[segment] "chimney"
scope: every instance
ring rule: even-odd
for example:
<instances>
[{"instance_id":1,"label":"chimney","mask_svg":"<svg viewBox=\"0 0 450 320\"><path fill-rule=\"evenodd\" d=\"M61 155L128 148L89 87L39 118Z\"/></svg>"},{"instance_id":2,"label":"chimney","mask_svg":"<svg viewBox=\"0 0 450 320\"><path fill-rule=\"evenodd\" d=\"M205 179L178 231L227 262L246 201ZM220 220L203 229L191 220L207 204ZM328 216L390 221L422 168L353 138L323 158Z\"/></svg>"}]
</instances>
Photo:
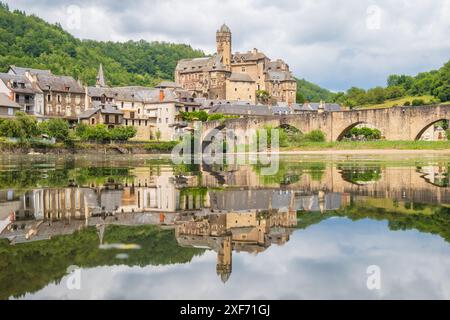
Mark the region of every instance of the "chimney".
<instances>
[{"instance_id":1,"label":"chimney","mask_svg":"<svg viewBox=\"0 0 450 320\"><path fill-rule=\"evenodd\" d=\"M159 96L159 101L162 102L164 101L165 97L164 90L162 89L160 89Z\"/></svg>"},{"instance_id":2,"label":"chimney","mask_svg":"<svg viewBox=\"0 0 450 320\"><path fill-rule=\"evenodd\" d=\"M318 108L318 113L323 113L325 111L323 99L322 101L321 99L320 104Z\"/></svg>"}]
</instances>

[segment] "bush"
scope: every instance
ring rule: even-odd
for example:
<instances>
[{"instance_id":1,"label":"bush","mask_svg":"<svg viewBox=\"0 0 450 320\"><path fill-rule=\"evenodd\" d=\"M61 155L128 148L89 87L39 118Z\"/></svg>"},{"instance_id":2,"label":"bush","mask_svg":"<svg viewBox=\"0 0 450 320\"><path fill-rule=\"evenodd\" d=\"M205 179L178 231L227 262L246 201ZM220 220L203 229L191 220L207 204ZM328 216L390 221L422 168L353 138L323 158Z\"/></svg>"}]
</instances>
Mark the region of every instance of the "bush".
<instances>
[{"instance_id":1,"label":"bush","mask_svg":"<svg viewBox=\"0 0 450 320\"><path fill-rule=\"evenodd\" d=\"M114 141L127 141L135 136L137 132L137 128L130 126L118 126L110 130L110 139Z\"/></svg>"},{"instance_id":2,"label":"bush","mask_svg":"<svg viewBox=\"0 0 450 320\"><path fill-rule=\"evenodd\" d=\"M208 120L208 113L204 111L195 111L193 112L180 112L181 118L185 121L199 121L204 122Z\"/></svg>"},{"instance_id":3,"label":"bush","mask_svg":"<svg viewBox=\"0 0 450 320\"><path fill-rule=\"evenodd\" d=\"M104 142L113 141L126 141L132 138L136 135L137 131L136 127L126 126L117 126L113 128L109 128L103 124L91 125L79 124L76 129L76 134L81 140L86 141Z\"/></svg>"},{"instance_id":4,"label":"bush","mask_svg":"<svg viewBox=\"0 0 450 320\"><path fill-rule=\"evenodd\" d=\"M309 133L304 135L304 139L311 142L324 142L326 139L326 137L324 133L320 130L314 130Z\"/></svg>"},{"instance_id":5,"label":"bush","mask_svg":"<svg viewBox=\"0 0 450 320\"><path fill-rule=\"evenodd\" d=\"M377 129L373 129L366 127L359 128L355 127L356 128L352 128L347 136L349 138L363 136L365 139L370 140L377 140L381 139L381 131Z\"/></svg>"},{"instance_id":6,"label":"bush","mask_svg":"<svg viewBox=\"0 0 450 320\"><path fill-rule=\"evenodd\" d=\"M0 125L0 135L6 137L12 138L16 138L22 141L28 140L39 135L40 131L35 117L27 115L23 112L17 112L15 119L5 119L1 120Z\"/></svg>"},{"instance_id":7,"label":"bush","mask_svg":"<svg viewBox=\"0 0 450 320\"><path fill-rule=\"evenodd\" d=\"M412 102L412 106L421 106L425 105L425 103L423 99L414 99Z\"/></svg>"},{"instance_id":8,"label":"bush","mask_svg":"<svg viewBox=\"0 0 450 320\"><path fill-rule=\"evenodd\" d=\"M70 138L70 134L69 126L68 122L62 119L49 119L51 120L41 122L38 126L41 133L48 135L50 137L54 138L58 141L67 142Z\"/></svg>"},{"instance_id":9,"label":"bush","mask_svg":"<svg viewBox=\"0 0 450 320\"><path fill-rule=\"evenodd\" d=\"M406 101L404 104L404 106L410 106L411 104L411 102L410 101Z\"/></svg>"},{"instance_id":10,"label":"bush","mask_svg":"<svg viewBox=\"0 0 450 320\"><path fill-rule=\"evenodd\" d=\"M208 115L208 121L212 121L224 119L226 117L222 114L218 113L214 114L212 114Z\"/></svg>"},{"instance_id":11,"label":"bush","mask_svg":"<svg viewBox=\"0 0 450 320\"><path fill-rule=\"evenodd\" d=\"M151 151L172 151L172 149L180 142L176 141L151 141L145 145L145 149Z\"/></svg>"},{"instance_id":12,"label":"bush","mask_svg":"<svg viewBox=\"0 0 450 320\"><path fill-rule=\"evenodd\" d=\"M446 130L446 134L447 140L449 140L450 142L450 129L448 129Z\"/></svg>"}]
</instances>

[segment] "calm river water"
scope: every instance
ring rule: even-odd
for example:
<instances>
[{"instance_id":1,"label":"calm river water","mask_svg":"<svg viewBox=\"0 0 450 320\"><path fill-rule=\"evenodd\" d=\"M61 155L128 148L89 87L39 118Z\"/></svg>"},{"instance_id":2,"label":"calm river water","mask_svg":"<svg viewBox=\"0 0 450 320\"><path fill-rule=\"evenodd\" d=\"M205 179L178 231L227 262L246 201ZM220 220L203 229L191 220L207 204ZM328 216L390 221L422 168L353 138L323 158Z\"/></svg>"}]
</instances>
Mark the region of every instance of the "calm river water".
<instances>
[{"instance_id":1,"label":"calm river water","mask_svg":"<svg viewBox=\"0 0 450 320\"><path fill-rule=\"evenodd\" d=\"M401 298L450 299L450 156L300 156L283 156L276 175L264 176L259 165L223 166L173 165L168 158L144 156L110 157L58 156L0 157L0 299L314 299L392 299Z\"/></svg>"}]
</instances>

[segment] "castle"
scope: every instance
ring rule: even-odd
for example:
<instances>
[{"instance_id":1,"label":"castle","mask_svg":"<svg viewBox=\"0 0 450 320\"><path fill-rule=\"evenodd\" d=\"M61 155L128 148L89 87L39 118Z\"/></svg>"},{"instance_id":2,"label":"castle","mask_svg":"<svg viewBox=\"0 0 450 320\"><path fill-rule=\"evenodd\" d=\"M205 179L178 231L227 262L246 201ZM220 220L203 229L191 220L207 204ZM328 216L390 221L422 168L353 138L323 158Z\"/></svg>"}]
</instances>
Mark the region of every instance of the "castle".
<instances>
[{"instance_id":1,"label":"castle","mask_svg":"<svg viewBox=\"0 0 450 320\"><path fill-rule=\"evenodd\" d=\"M282 60L271 61L266 55L256 49L245 53L238 53L232 54L232 34L230 28L224 24L216 33L217 52L211 57L188 59L180 60L175 70L175 81L183 88L194 93L196 97L203 97L209 99L213 99L237 101L244 101L256 103L259 97L265 93L267 99L273 102L283 102L289 104L295 103L297 86L295 79L292 75L287 64Z\"/></svg>"}]
</instances>

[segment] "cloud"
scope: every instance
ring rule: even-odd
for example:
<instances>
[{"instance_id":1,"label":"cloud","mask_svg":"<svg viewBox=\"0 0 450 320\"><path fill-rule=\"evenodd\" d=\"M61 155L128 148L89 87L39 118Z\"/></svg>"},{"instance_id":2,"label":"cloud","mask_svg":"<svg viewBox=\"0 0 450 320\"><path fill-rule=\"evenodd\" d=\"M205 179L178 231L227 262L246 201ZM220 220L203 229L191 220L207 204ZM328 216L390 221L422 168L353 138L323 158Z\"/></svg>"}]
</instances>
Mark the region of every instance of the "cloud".
<instances>
[{"instance_id":1,"label":"cloud","mask_svg":"<svg viewBox=\"0 0 450 320\"><path fill-rule=\"evenodd\" d=\"M82 22L79 29L69 29L71 33L81 38L120 41L145 39L187 43L208 53L215 51L215 31L225 21L233 31L233 45L235 51L244 51L256 47L272 58L283 58L289 63L295 75L334 90L345 90L352 86L369 87L384 85L388 75L394 73L414 74L441 67L450 57L450 0L427 1L423 0L362 0L309 0L295 1L245 0L241 1L221 0L192 0L115 1L97 0L91 1L73 0L53 1L49 0L41 1L14 0L9 2L10 6L34 13L51 22L58 22L67 27L68 16L67 8L72 5L78 5L81 11Z\"/></svg>"},{"instance_id":2,"label":"cloud","mask_svg":"<svg viewBox=\"0 0 450 320\"><path fill-rule=\"evenodd\" d=\"M439 236L421 233L417 231L390 231L386 222L367 220L355 222L348 219L337 218L328 220L303 230L297 230L291 237L290 241L283 246L272 246L262 253L255 255L234 252L233 257L233 271L228 282L224 285L216 274L216 252L210 251L193 259L191 263L166 266L130 267L121 266L109 267L100 267L82 270L81 290L68 290L65 285L67 278L56 284L50 284L45 288L34 294L26 294L25 299L58 299L62 298L81 299L185 299L277 299L430 299L450 299L450 280L447 275L450 265L450 246ZM378 265L381 269L381 291L371 291L367 289L367 266Z\"/></svg>"}]
</instances>

